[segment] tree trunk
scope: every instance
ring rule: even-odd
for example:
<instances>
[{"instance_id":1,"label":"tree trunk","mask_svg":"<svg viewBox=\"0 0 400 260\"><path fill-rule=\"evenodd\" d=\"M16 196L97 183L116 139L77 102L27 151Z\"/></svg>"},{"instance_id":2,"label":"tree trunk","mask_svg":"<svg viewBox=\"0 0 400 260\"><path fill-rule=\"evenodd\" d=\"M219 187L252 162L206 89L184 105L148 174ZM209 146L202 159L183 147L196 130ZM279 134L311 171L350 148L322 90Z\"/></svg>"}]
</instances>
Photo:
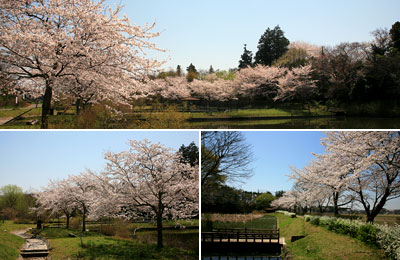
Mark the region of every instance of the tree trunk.
<instances>
[{"instance_id":1,"label":"tree trunk","mask_svg":"<svg viewBox=\"0 0 400 260\"><path fill-rule=\"evenodd\" d=\"M81 110L80 111L81 106L81 102L82 104L81 99L82 98L78 98L76 101L76 115L79 115Z\"/></svg>"},{"instance_id":2,"label":"tree trunk","mask_svg":"<svg viewBox=\"0 0 400 260\"><path fill-rule=\"evenodd\" d=\"M43 129L47 129L48 127L48 119L50 112L52 96L52 91L51 82L48 80L46 80L46 87L44 96L43 101L42 109L41 128Z\"/></svg>"},{"instance_id":3,"label":"tree trunk","mask_svg":"<svg viewBox=\"0 0 400 260\"><path fill-rule=\"evenodd\" d=\"M70 220L70 216L68 213L66 216L66 228L69 229Z\"/></svg>"},{"instance_id":4,"label":"tree trunk","mask_svg":"<svg viewBox=\"0 0 400 260\"><path fill-rule=\"evenodd\" d=\"M37 219L37 229L42 229L42 220L41 219Z\"/></svg>"},{"instance_id":5,"label":"tree trunk","mask_svg":"<svg viewBox=\"0 0 400 260\"><path fill-rule=\"evenodd\" d=\"M159 196L158 208L157 215L157 246L158 248L162 248L163 246L163 227L162 220L163 208L161 198L161 196Z\"/></svg>"},{"instance_id":6,"label":"tree trunk","mask_svg":"<svg viewBox=\"0 0 400 260\"><path fill-rule=\"evenodd\" d=\"M334 208L334 216L337 217L339 216L339 212L338 201L339 194L338 192L334 192L333 196Z\"/></svg>"},{"instance_id":7,"label":"tree trunk","mask_svg":"<svg viewBox=\"0 0 400 260\"><path fill-rule=\"evenodd\" d=\"M87 211L86 213L86 207L83 208L82 224L82 232L85 232L86 230L86 223L85 220Z\"/></svg>"}]
</instances>

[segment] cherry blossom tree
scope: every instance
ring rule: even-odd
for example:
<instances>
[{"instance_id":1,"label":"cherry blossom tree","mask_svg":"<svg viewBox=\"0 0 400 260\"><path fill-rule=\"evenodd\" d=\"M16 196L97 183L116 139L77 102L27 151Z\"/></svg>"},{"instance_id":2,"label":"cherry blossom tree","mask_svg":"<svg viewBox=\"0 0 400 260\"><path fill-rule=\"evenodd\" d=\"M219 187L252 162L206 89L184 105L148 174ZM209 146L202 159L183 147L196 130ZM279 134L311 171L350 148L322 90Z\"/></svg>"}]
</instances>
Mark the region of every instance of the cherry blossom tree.
<instances>
[{"instance_id":1,"label":"cherry blossom tree","mask_svg":"<svg viewBox=\"0 0 400 260\"><path fill-rule=\"evenodd\" d=\"M66 179L60 182L59 184L65 195L82 213L82 231L85 232L86 230L86 218L90 212L92 203L97 199L95 192L94 192L97 186L97 179L93 177L93 175L87 172L76 175L71 175Z\"/></svg>"},{"instance_id":2,"label":"cherry blossom tree","mask_svg":"<svg viewBox=\"0 0 400 260\"><path fill-rule=\"evenodd\" d=\"M66 228L69 229L70 218L78 205L75 202L69 194L66 189L65 180L60 181L50 181L48 185L40 192L35 193L35 196L39 205L39 209L42 211L49 211L51 216L61 211L65 215L66 219Z\"/></svg>"},{"instance_id":3,"label":"cherry blossom tree","mask_svg":"<svg viewBox=\"0 0 400 260\"><path fill-rule=\"evenodd\" d=\"M272 67L265 66L261 65L258 65L254 67L249 67L242 69L236 73L236 77L235 82L238 95L254 98L256 96L260 96L264 98L272 100L276 96L277 92L278 84L278 78L282 77L286 71L286 68Z\"/></svg>"},{"instance_id":4,"label":"cherry blossom tree","mask_svg":"<svg viewBox=\"0 0 400 260\"><path fill-rule=\"evenodd\" d=\"M147 140L141 141L130 140L130 150L117 153L108 152L104 155L107 162L107 166L100 176L102 186L99 190L103 189L107 197L101 196L100 200L112 205L114 214L130 218L144 214L154 217L157 221L158 247L163 247L162 234L162 220L168 218L176 219L191 217L198 214L198 166L193 167L188 164L182 162L180 153L165 147L159 143L155 144Z\"/></svg>"},{"instance_id":5,"label":"cherry blossom tree","mask_svg":"<svg viewBox=\"0 0 400 260\"><path fill-rule=\"evenodd\" d=\"M189 85L185 77L167 77L164 79L157 79L152 81L147 84L147 88L146 92L148 96L160 96L166 99L173 100L181 100L182 98L186 98L191 96Z\"/></svg>"},{"instance_id":6,"label":"cherry blossom tree","mask_svg":"<svg viewBox=\"0 0 400 260\"><path fill-rule=\"evenodd\" d=\"M303 101L311 99L316 89L315 81L311 77L311 71L312 73L311 65L297 67L287 71L284 75L278 78L277 90L277 94L274 98L275 101L280 100L284 101L287 100L298 100Z\"/></svg>"},{"instance_id":7,"label":"cherry blossom tree","mask_svg":"<svg viewBox=\"0 0 400 260\"><path fill-rule=\"evenodd\" d=\"M345 161L338 161L338 166L347 171L348 175L341 180L337 185L344 185L355 195L355 199L362 205L365 210L367 217L367 222L372 222L382 209L387 201L393 199L400 197L400 139L399 132L391 131L348 132L327 132L327 137L323 141L327 151L349 159Z\"/></svg>"},{"instance_id":8,"label":"cherry blossom tree","mask_svg":"<svg viewBox=\"0 0 400 260\"><path fill-rule=\"evenodd\" d=\"M117 102L127 102L142 85L150 70L159 67L160 63L154 60L150 60L144 56L145 49L157 49L151 39L160 34L151 32L155 25L147 25L143 27L132 25L127 17L120 18L120 6L113 10L105 5L105 0L96 1L88 0L31 0L27 1L0 1L0 50L1 60L7 64L7 74L20 79L37 79L41 81L44 95L42 113L42 128L48 128L48 116L54 92L62 91L75 95L78 103L83 97L80 88L84 88L86 94L98 100L108 99ZM62 79L67 77L71 83L64 86Z\"/></svg>"},{"instance_id":9,"label":"cherry blossom tree","mask_svg":"<svg viewBox=\"0 0 400 260\"><path fill-rule=\"evenodd\" d=\"M313 206L317 206L321 212L328 206L333 205L335 217L339 215L339 207L352 203L353 199L346 191L346 187L342 184L342 180L347 176L348 172L347 170L342 171L340 167L337 167L337 162L342 160L346 161L346 159L330 153L319 155L307 165L301 169L294 167L291 168L291 175L288 176L295 181L295 185L303 187L306 192L305 196L307 201L310 201Z\"/></svg>"}]
</instances>

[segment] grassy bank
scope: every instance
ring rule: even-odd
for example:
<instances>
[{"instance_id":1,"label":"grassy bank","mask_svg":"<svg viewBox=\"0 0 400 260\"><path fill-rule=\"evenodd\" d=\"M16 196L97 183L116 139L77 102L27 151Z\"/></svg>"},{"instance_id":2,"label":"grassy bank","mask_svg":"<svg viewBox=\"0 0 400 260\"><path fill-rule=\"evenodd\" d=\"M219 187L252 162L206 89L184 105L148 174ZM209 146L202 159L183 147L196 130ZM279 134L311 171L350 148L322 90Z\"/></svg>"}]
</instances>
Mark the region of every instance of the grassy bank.
<instances>
[{"instance_id":1,"label":"grassy bank","mask_svg":"<svg viewBox=\"0 0 400 260\"><path fill-rule=\"evenodd\" d=\"M352 259L357 260L361 259L366 260L377 260L386 259L382 250L378 249L377 247L365 244L360 241L353 239L346 235L337 234L323 228L313 226L309 223L304 221L303 217L290 218L281 214L272 214L278 218L281 236L285 237L289 252L289 254L293 256L293 259L299 259L303 260L307 259L314 260L319 259L323 260ZM305 236L306 237L291 243L290 239L293 236L301 236Z\"/></svg>"},{"instance_id":2,"label":"grassy bank","mask_svg":"<svg viewBox=\"0 0 400 260\"><path fill-rule=\"evenodd\" d=\"M0 224L0 259L5 260L16 260L19 254L19 250L24 243L24 239L15 235L9 232L16 230L20 230L34 226L30 224L15 224L10 221L6 221L2 224Z\"/></svg>"}]
</instances>

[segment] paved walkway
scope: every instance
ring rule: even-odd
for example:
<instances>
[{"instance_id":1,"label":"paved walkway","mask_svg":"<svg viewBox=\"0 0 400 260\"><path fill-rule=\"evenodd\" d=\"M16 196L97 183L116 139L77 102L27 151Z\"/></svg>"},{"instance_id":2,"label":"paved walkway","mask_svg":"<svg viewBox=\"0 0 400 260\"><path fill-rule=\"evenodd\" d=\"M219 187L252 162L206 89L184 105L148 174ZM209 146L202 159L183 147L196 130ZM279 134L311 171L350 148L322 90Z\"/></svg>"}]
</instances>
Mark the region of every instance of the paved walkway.
<instances>
[{"instance_id":1,"label":"paved walkway","mask_svg":"<svg viewBox=\"0 0 400 260\"><path fill-rule=\"evenodd\" d=\"M47 245L43 240L39 239L32 239L27 233L30 229L29 227L28 229L12 231L10 232L25 239L26 241L24 245L22 246L21 251L29 252L30 251L45 251L49 250ZM44 257L22 257L20 254L17 260L50 260L51 258L50 256Z\"/></svg>"},{"instance_id":2,"label":"paved walkway","mask_svg":"<svg viewBox=\"0 0 400 260\"><path fill-rule=\"evenodd\" d=\"M14 118L12 117L3 117L5 118L0 118L0 126L3 125L10 120ZM32 104L30 105L26 107L25 106L26 111L30 109L36 108L36 104ZM38 104L37 106L38 108L42 107L42 104ZM1 110L5 111L8 110L13 110L11 109L0 109ZM21 114L24 112L19 113Z\"/></svg>"},{"instance_id":3,"label":"paved walkway","mask_svg":"<svg viewBox=\"0 0 400 260\"><path fill-rule=\"evenodd\" d=\"M3 125L4 124L13 118L14 117L6 117L4 118L0 118L0 125Z\"/></svg>"}]
</instances>

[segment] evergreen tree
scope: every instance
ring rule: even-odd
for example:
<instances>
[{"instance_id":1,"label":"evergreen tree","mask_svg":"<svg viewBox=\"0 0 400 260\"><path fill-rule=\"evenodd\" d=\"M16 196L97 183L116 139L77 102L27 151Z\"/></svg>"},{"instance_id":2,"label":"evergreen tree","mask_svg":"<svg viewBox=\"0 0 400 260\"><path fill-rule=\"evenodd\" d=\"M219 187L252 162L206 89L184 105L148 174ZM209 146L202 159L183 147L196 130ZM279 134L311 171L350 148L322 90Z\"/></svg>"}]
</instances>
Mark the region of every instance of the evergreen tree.
<instances>
[{"instance_id":1,"label":"evergreen tree","mask_svg":"<svg viewBox=\"0 0 400 260\"><path fill-rule=\"evenodd\" d=\"M210 74L216 73L215 72L213 68L212 65L210 65L209 71L209 75Z\"/></svg>"},{"instance_id":2,"label":"evergreen tree","mask_svg":"<svg viewBox=\"0 0 400 260\"><path fill-rule=\"evenodd\" d=\"M187 71L188 73L186 77L188 82L192 82L194 79L198 79L198 73L194 65L192 63L188 66L190 67L187 67Z\"/></svg>"},{"instance_id":3,"label":"evergreen tree","mask_svg":"<svg viewBox=\"0 0 400 260\"><path fill-rule=\"evenodd\" d=\"M179 64L176 69L176 74L177 76L181 76L182 72L181 70L181 66Z\"/></svg>"},{"instance_id":4,"label":"evergreen tree","mask_svg":"<svg viewBox=\"0 0 400 260\"><path fill-rule=\"evenodd\" d=\"M273 62L281 57L288 49L289 44L289 40L284 36L284 32L280 28L278 24L272 31L269 27L261 37L258 44L258 50L255 56L255 64L259 64L267 66L271 66Z\"/></svg>"},{"instance_id":5,"label":"evergreen tree","mask_svg":"<svg viewBox=\"0 0 400 260\"><path fill-rule=\"evenodd\" d=\"M198 164L199 160L199 150L195 143L193 142L191 142L188 146L182 145L179 149L179 151L182 155L181 162L184 163L188 163L192 166L194 166Z\"/></svg>"},{"instance_id":6,"label":"evergreen tree","mask_svg":"<svg viewBox=\"0 0 400 260\"><path fill-rule=\"evenodd\" d=\"M397 22L393 24L391 30L390 29L390 34L392 42L393 47L400 51L400 23L398 20Z\"/></svg>"},{"instance_id":7,"label":"evergreen tree","mask_svg":"<svg viewBox=\"0 0 400 260\"><path fill-rule=\"evenodd\" d=\"M239 62L239 69L245 68L249 66L252 66L253 62L253 53L246 48L247 46L248 45L244 44L244 51L242 55L241 56L241 60Z\"/></svg>"},{"instance_id":8,"label":"evergreen tree","mask_svg":"<svg viewBox=\"0 0 400 260\"><path fill-rule=\"evenodd\" d=\"M188 73L192 72L197 73L197 71L194 65L192 63L187 67L187 71Z\"/></svg>"}]
</instances>

